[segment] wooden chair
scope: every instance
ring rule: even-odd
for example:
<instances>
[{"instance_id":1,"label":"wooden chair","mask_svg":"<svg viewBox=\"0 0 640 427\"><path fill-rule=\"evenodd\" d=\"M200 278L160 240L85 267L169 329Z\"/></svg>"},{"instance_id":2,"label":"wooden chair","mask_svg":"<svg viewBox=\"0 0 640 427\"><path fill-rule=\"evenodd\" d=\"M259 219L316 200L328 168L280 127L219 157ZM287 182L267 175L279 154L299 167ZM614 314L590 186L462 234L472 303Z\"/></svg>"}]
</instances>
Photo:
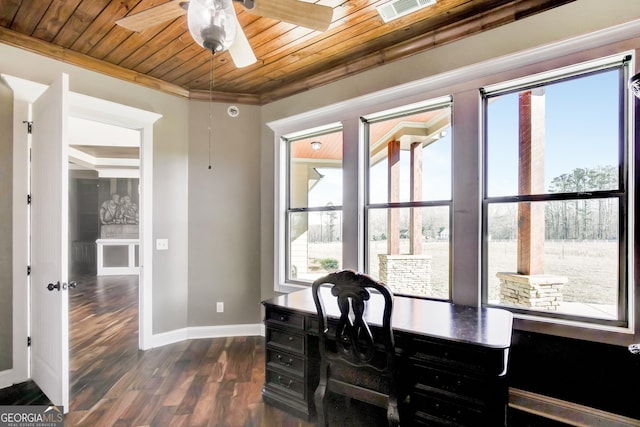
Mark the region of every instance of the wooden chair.
<instances>
[{"instance_id":1,"label":"wooden chair","mask_svg":"<svg viewBox=\"0 0 640 427\"><path fill-rule=\"evenodd\" d=\"M389 425L396 426L400 424L398 405L396 371L394 367L394 339L391 324L391 317L393 305L393 294L385 284L374 280L366 275L347 270L329 274L315 281L312 288L313 297L317 309L319 322L319 345L321 360L319 384L315 392L315 404L318 415L318 426L328 426L328 391L351 398L386 408ZM371 288L379 293L383 304L381 326L370 329L366 316L366 306L370 302ZM333 321L328 323L326 307L330 298L335 299L339 310L339 318L333 330ZM329 293L323 285L330 285ZM379 313L378 307L374 310Z\"/></svg>"}]
</instances>

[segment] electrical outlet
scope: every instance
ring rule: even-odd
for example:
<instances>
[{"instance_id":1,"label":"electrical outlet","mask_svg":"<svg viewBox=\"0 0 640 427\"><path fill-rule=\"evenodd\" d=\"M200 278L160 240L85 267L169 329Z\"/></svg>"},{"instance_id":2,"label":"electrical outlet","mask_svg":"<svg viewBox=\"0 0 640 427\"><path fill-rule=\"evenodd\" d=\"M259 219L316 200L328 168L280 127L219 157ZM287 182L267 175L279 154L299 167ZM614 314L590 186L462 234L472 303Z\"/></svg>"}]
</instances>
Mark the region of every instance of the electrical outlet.
<instances>
[{"instance_id":1,"label":"electrical outlet","mask_svg":"<svg viewBox=\"0 0 640 427\"><path fill-rule=\"evenodd\" d=\"M156 239L156 250L168 250L168 244L169 246L168 240L169 239Z\"/></svg>"},{"instance_id":2,"label":"electrical outlet","mask_svg":"<svg viewBox=\"0 0 640 427\"><path fill-rule=\"evenodd\" d=\"M216 310L219 314L220 313L224 312L224 303L222 302L217 302L216 305Z\"/></svg>"}]
</instances>

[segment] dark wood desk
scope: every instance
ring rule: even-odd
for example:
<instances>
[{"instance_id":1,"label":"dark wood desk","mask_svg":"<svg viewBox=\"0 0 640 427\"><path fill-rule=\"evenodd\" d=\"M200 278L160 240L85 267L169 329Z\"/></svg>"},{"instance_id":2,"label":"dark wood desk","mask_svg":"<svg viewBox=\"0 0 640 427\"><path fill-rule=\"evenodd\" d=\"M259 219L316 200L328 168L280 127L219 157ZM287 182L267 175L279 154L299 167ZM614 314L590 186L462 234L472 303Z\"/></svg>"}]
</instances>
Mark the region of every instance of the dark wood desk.
<instances>
[{"instance_id":1,"label":"dark wood desk","mask_svg":"<svg viewBox=\"0 0 640 427\"><path fill-rule=\"evenodd\" d=\"M393 325L402 388L410 395L410 415L412 425L449 426L498 426L506 424L506 411L508 400L507 367L513 320L511 313L500 309L470 307L443 302L395 296L392 325ZM319 358L317 338L318 326L316 310L310 289L284 295L264 301L266 334L266 366L263 393L264 401L302 418L311 419L315 417L313 394L318 382ZM373 295L366 316L371 325L380 325L379 295ZM339 312L336 305L327 304L327 315L337 317Z\"/></svg>"}]
</instances>

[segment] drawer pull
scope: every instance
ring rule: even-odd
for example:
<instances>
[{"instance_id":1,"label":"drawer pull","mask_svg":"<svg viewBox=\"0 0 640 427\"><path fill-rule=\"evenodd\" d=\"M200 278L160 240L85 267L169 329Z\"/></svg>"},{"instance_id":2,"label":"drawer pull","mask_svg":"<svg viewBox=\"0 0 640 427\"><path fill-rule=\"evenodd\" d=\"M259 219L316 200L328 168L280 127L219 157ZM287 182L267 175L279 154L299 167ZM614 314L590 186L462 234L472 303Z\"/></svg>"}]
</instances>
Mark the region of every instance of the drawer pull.
<instances>
[{"instance_id":1,"label":"drawer pull","mask_svg":"<svg viewBox=\"0 0 640 427\"><path fill-rule=\"evenodd\" d=\"M288 339L289 343L290 342L294 341L295 338L293 336L289 336Z\"/></svg>"},{"instance_id":2,"label":"drawer pull","mask_svg":"<svg viewBox=\"0 0 640 427\"><path fill-rule=\"evenodd\" d=\"M280 385L288 389L290 388L293 382L290 378L288 381L289 382L284 382L282 376L278 376L278 381Z\"/></svg>"},{"instance_id":3,"label":"drawer pull","mask_svg":"<svg viewBox=\"0 0 640 427\"><path fill-rule=\"evenodd\" d=\"M278 353L277 358L279 363L284 366L289 367L292 365L293 361L293 359L291 358L287 359L289 360L287 361L279 354Z\"/></svg>"},{"instance_id":4,"label":"drawer pull","mask_svg":"<svg viewBox=\"0 0 640 427\"><path fill-rule=\"evenodd\" d=\"M280 320L281 322L285 322L288 321L288 316L282 315L280 315Z\"/></svg>"}]
</instances>

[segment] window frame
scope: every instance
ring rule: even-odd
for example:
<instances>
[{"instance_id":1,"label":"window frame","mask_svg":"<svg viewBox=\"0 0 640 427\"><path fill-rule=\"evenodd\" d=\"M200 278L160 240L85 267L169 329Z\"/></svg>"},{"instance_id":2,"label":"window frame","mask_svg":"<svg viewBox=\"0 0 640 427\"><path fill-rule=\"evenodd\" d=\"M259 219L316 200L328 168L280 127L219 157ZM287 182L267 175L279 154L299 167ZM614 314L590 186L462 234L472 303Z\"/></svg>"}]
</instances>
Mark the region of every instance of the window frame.
<instances>
[{"instance_id":1,"label":"window frame","mask_svg":"<svg viewBox=\"0 0 640 427\"><path fill-rule=\"evenodd\" d=\"M363 230L363 241L364 249L363 258L364 271L368 274L372 274L369 270L370 261L369 234L369 219L371 211L382 210L438 207L447 206L449 213L448 217L449 231L453 229L453 166L451 166L451 176L449 177L451 185L451 197L447 200L430 200L377 203L371 203L370 180L371 161L370 125L392 119L445 108L449 108L451 136L451 163L453 163L453 95L446 95L414 104L399 107L389 110L382 111L360 117L360 122L362 130L362 143L364 147L364 179L364 200L362 208L364 213ZM448 239L449 247L448 284L448 294L447 301L452 300L452 283L451 254L452 235L450 231ZM430 296L408 295L396 293L398 295L408 296L413 298L440 299Z\"/></svg>"},{"instance_id":2,"label":"window frame","mask_svg":"<svg viewBox=\"0 0 640 427\"><path fill-rule=\"evenodd\" d=\"M312 285L312 281L299 280L291 277L291 261L290 220L292 215L298 213L331 212L342 212L343 208L342 205L321 206L291 207L291 154L292 156L291 144L298 141L324 135L335 132L343 132L343 127L341 123L334 123L328 125L294 133L280 138L284 147L285 157L285 169L284 216L284 253L282 270L284 282L289 285L304 287ZM344 170L344 159L341 170Z\"/></svg>"},{"instance_id":3,"label":"window frame","mask_svg":"<svg viewBox=\"0 0 640 427\"><path fill-rule=\"evenodd\" d=\"M630 235L632 215L631 204L634 189L632 185L633 137L630 131L632 120L632 112L630 95L626 87L630 74L632 55L628 53L623 53L523 77L518 79L480 88L482 127L482 204L481 223L481 301L484 306L506 309L525 318L545 318L583 324L591 324L617 328L629 328L632 317L631 291L629 281L631 277L629 272L632 267L629 258L631 239ZM496 204L557 201L590 200L597 199L614 199L618 201L618 283L617 320L612 320L547 311L536 310L490 303L488 299L489 295L489 270L488 266L489 240L488 236L489 220L489 206ZM584 192L550 193L546 190L541 194L524 194L505 196L489 196L488 163L489 144L488 131L488 106L490 99L504 95L542 87L550 83L558 83L586 77L613 70L619 70L618 87L619 91L618 102L620 113L618 119L618 188L613 190L603 190Z\"/></svg>"},{"instance_id":4,"label":"window frame","mask_svg":"<svg viewBox=\"0 0 640 427\"><path fill-rule=\"evenodd\" d=\"M262 187L265 197L262 203L264 209L273 208L272 214L265 213L262 230L268 231L263 237L262 269L265 282L263 297L276 293L296 291L307 287L287 284L283 279L281 256L283 249L282 217L284 202L283 174L285 162L281 144L281 136L329 123L339 122L343 123L345 155L345 189L350 188L343 207L343 221L354 224L353 230L343 230L344 267L362 271L363 247L363 211L355 206L363 203L364 189L351 186L363 172L364 162L360 118L385 109L398 108L453 93L454 101L452 132L457 136L452 145L452 166L454 170L451 247L452 303L481 307L481 278L482 140L482 126L480 88L515 80L561 67L569 67L582 62L611 55L632 54L632 71L640 69L640 43L637 38L637 24L622 28L614 27L597 32L576 36L558 43L548 44L517 50L504 56L462 66L426 72L425 77L376 90L349 99L331 90L329 96L302 103L302 111L297 104L286 105L275 104L265 112L265 129L271 137L267 137L266 156L263 160L263 179L274 179ZM628 227L629 251L628 290L629 326L617 327L514 313L514 329L518 330L617 345L627 345L638 340L640 335L640 256L636 256L640 243L635 234L635 222L640 219L640 201L635 194L640 185L637 173L630 176L629 222ZM629 166L640 171L640 126L635 126L634 121L640 114L640 100L630 99L631 110Z\"/></svg>"}]
</instances>

